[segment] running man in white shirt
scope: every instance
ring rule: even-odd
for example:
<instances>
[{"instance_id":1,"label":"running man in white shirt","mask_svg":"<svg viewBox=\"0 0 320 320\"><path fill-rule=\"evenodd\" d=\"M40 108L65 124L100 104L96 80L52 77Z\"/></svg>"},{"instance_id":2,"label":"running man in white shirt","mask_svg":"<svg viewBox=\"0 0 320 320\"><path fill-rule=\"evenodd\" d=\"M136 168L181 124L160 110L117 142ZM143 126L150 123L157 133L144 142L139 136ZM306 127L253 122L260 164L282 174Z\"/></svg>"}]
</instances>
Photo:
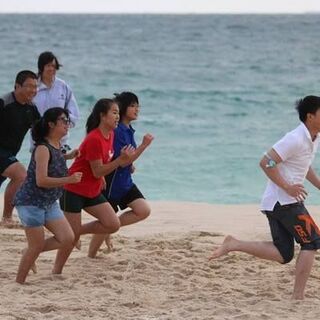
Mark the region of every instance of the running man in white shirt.
<instances>
[{"instance_id":1,"label":"running man in white shirt","mask_svg":"<svg viewBox=\"0 0 320 320\"><path fill-rule=\"evenodd\" d=\"M273 241L241 241L231 236L227 236L221 246L215 249L209 259L215 259L234 251L244 252L260 258L274 261L284 264L290 262L294 255L294 240L300 245L301 249L296 261L295 280L292 299L304 299L304 291L313 263L316 250L320 248L320 231L305 207L303 202L307 195L307 192L303 185L305 179L309 180L316 188L320 189L320 179L311 166L320 141L320 97L314 96L306 96L305 98L297 102L296 108L298 112L301 123L297 128L288 133L271 148L263 157L260 162L260 166L269 180L262 199L261 210L268 218Z\"/></svg>"}]
</instances>

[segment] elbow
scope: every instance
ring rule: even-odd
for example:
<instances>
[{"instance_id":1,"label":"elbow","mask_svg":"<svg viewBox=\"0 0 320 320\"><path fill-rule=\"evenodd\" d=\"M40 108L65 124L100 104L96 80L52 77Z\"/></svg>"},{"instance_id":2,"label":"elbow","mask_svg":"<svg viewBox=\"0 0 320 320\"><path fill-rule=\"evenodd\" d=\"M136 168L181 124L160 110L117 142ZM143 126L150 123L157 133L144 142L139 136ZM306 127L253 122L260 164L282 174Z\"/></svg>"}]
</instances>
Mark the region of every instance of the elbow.
<instances>
[{"instance_id":1,"label":"elbow","mask_svg":"<svg viewBox=\"0 0 320 320\"><path fill-rule=\"evenodd\" d=\"M44 179L38 178L37 177L36 182L37 187L42 188L46 188L47 186Z\"/></svg>"},{"instance_id":2,"label":"elbow","mask_svg":"<svg viewBox=\"0 0 320 320\"><path fill-rule=\"evenodd\" d=\"M101 172L95 170L93 171L92 171L94 178L99 179L104 176L103 175L102 173L101 175Z\"/></svg>"},{"instance_id":3,"label":"elbow","mask_svg":"<svg viewBox=\"0 0 320 320\"><path fill-rule=\"evenodd\" d=\"M261 168L263 171L265 167L265 163L264 159L261 159L259 163L260 168Z\"/></svg>"}]
</instances>

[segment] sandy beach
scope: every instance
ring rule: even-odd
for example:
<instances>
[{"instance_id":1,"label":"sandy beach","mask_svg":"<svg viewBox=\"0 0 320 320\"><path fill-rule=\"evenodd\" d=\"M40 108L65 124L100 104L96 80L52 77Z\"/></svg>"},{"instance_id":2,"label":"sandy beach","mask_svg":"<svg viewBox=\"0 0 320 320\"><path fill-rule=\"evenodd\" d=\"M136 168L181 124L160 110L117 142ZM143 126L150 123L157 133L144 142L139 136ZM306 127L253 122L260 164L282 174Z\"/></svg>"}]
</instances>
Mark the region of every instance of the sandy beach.
<instances>
[{"instance_id":1,"label":"sandy beach","mask_svg":"<svg viewBox=\"0 0 320 320\"><path fill-rule=\"evenodd\" d=\"M198 203L152 202L152 214L149 219L136 225L126 227L113 237L115 250L110 254L104 246L95 260L86 257L90 236L82 236L82 251L74 250L62 276L52 276L51 272L55 251L42 254L38 260L38 274L30 274L25 285L17 285L14 280L21 250L25 245L25 237L22 229L8 229L0 228L0 265L0 320L55 319L118 319L152 320L199 319L317 319L320 315L319 303L320 273L320 257L317 253L315 264L307 286L305 301L290 301L293 282L294 261L284 266L271 262L260 260L241 253L232 253L218 260L209 262L208 258L214 245L220 244L226 234L232 234L243 239L254 240L270 240L267 220L259 211L258 205L213 205ZM309 205L310 212L320 224L320 207ZM89 215L83 214L84 221L90 219Z\"/></svg>"}]
</instances>

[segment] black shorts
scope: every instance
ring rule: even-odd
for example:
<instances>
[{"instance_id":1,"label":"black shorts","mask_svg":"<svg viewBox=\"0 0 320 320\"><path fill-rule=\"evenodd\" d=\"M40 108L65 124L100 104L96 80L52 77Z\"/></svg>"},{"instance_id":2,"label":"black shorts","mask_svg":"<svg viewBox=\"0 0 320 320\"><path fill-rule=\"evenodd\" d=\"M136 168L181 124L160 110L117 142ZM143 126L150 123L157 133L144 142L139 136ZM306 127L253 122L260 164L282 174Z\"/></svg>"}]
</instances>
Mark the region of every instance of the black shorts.
<instances>
[{"instance_id":1,"label":"black shorts","mask_svg":"<svg viewBox=\"0 0 320 320\"><path fill-rule=\"evenodd\" d=\"M264 211L268 217L269 223L274 245L275 245L283 256L285 255L287 250L292 250L294 245L294 240L300 244L302 250L316 250L320 248L320 230L308 212L303 203L302 202L285 205L276 204L273 211Z\"/></svg>"},{"instance_id":2,"label":"black shorts","mask_svg":"<svg viewBox=\"0 0 320 320\"><path fill-rule=\"evenodd\" d=\"M18 161L15 154L5 149L0 148L0 176L1 174L0 182L0 186L6 179L7 178L2 175L2 173L12 164Z\"/></svg>"},{"instance_id":3,"label":"black shorts","mask_svg":"<svg viewBox=\"0 0 320 320\"><path fill-rule=\"evenodd\" d=\"M88 198L74 193L66 190L65 189L62 196L60 199L60 207L64 212L77 213L81 213L81 210L86 208L87 207L94 206L103 203L107 202L107 201L103 194L100 194L96 197L92 198Z\"/></svg>"},{"instance_id":4,"label":"black shorts","mask_svg":"<svg viewBox=\"0 0 320 320\"><path fill-rule=\"evenodd\" d=\"M143 195L136 185L134 183L132 187L128 192L127 192L125 196L123 196L120 200L110 199L109 197L108 201L115 211L116 212L120 209L118 208L119 206L121 210L126 209L130 203L137 199L145 199Z\"/></svg>"}]
</instances>

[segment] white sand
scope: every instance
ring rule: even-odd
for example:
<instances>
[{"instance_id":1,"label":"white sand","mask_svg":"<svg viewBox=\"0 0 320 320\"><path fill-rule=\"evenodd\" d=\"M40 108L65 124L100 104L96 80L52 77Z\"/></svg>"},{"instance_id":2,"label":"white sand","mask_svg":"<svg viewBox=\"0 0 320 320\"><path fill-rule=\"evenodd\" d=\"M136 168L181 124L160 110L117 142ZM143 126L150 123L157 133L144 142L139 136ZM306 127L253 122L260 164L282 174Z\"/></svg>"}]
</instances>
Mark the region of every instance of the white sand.
<instances>
[{"instance_id":1,"label":"white sand","mask_svg":"<svg viewBox=\"0 0 320 320\"><path fill-rule=\"evenodd\" d=\"M306 291L306 298L303 302L291 301L290 297L293 285L293 277L294 261L287 265L260 260L241 253L232 253L216 261L208 262L208 258L214 245L221 243L225 234L231 234L249 240L270 240L267 220L259 211L257 205L216 205L188 203L152 202L152 216L144 222L124 228L114 237L115 252L108 253L105 247L99 253L97 259L88 259L86 254L90 236L82 236L82 250L73 252L61 277L52 276L50 272L53 264L55 252L42 253L38 261L38 274L30 274L25 285L18 285L14 281L21 250L25 245L24 230L0 228L1 254L0 267L0 320L47 319L118 319L151 320L200 319L317 319L320 315L319 303L320 275L318 254ZM320 225L320 207L309 206L309 210ZM84 220L89 219L87 215L83 214Z\"/></svg>"}]
</instances>

